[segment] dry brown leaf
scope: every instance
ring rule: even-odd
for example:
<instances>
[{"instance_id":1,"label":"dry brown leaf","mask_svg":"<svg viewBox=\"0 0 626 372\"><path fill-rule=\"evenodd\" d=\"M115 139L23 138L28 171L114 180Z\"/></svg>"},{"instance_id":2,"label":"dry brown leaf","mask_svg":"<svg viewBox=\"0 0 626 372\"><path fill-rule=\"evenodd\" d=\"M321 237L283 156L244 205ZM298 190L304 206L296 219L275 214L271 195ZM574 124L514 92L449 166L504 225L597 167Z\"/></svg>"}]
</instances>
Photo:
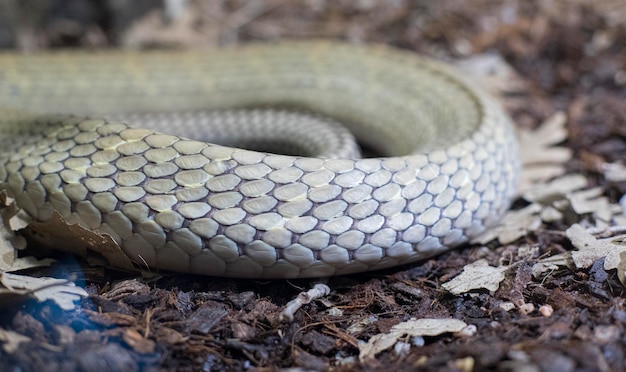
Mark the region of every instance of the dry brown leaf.
<instances>
[{"instance_id":1,"label":"dry brown leaf","mask_svg":"<svg viewBox=\"0 0 626 372\"><path fill-rule=\"evenodd\" d=\"M565 173L565 168L564 164L571 159L572 151L565 147L556 145L567 138L567 131L565 127L567 118L564 112L557 112L543 123L535 130L521 130L518 132L523 165L522 178L519 192L522 193L529 188L538 183L545 182L554 177Z\"/></svg>"},{"instance_id":2,"label":"dry brown leaf","mask_svg":"<svg viewBox=\"0 0 626 372\"><path fill-rule=\"evenodd\" d=\"M2 342L2 348L6 353L10 354L16 351L22 343L31 341L31 338L15 332L13 331L7 330L0 328L0 342Z\"/></svg>"},{"instance_id":3,"label":"dry brown leaf","mask_svg":"<svg viewBox=\"0 0 626 372\"><path fill-rule=\"evenodd\" d=\"M359 358L361 361L375 358L376 354L388 349L398 342L399 339L409 336L436 336L445 333L454 333L462 331L468 325L464 322L457 319L431 319L426 318L422 319L414 319L394 325L388 333L375 335L370 338L366 344L359 344Z\"/></svg>"},{"instance_id":4,"label":"dry brown leaf","mask_svg":"<svg viewBox=\"0 0 626 372\"><path fill-rule=\"evenodd\" d=\"M59 214L55 212L52 218L44 222L34 221L29 224L25 232L32 240L44 246L76 254L87 259L88 261L103 258L112 266L123 269L136 271L132 262L126 255L116 242L108 234L98 234L84 228L78 224L68 224Z\"/></svg>"},{"instance_id":5,"label":"dry brown leaf","mask_svg":"<svg viewBox=\"0 0 626 372\"><path fill-rule=\"evenodd\" d=\"M568 199L570 200L572 207L576 213L580 214L595 213L601 212L601 210L608 211L610 208L610 204L608 198L602 197L603 189L599 187L583 190L581 190L570 194Z\"/></svg>"},{"instance_id":6,"label":"dry brown leaf","mask_svg":"<svg viewBox=\"0 0 626 372\"><path fill-rule=\"evenodd\" d=\"M508 244L524 236L530 232L538 230L541 226L542 222L539 215L542 210L542 205L534 203L519 210L508 211L501 219L501 224L493 228L486 231L472 240L471 243L476 244L485 244L496 239L502 244Z\"/></svg>"},{"instance_id":7,"label":"dry brown leaf","mask_svg":"<svg viewBox=\"0 0 626 372\"><path fill-rule=\"evenodd\" d=\"M567 121L567 117L565 113L559 111L542 123L537 129L530 131L522 130L519 134L522 147L522 163L525 165L548 163L557 163L562 164L571 159L572 152L568 148L557 145L567 139L567 132L565 125Z\"/></svg>"},{"instance_id":8,"label":"dry brown leaf","mask_svg":"<svg viewBox=\"0 0 626 372\"><path fill-rule=\"evenodd\" d=\"M465 293L475 289L485 288L490 291L495 291L499 288L499 284L505 279L505 273L509 268L509 266L494 267L489 265L485 259L481 259L464 266L463 272L454 278L442 285L442 287L451 293L457 295Z\"/></svg>"},{"instance_id":9,"label":"dry brown leaf","mask_svg":"<svg viewBox=\"0 0 626 372\"><path fill-rule=\"evenodd\" d=\"M27 226L29 218L21 212L11 198L10 199L4 191L0 193L0 272L12 272L37 267L48 266L56 260L50 259L45 259L39 260L33 257L18 257L17 251L26 248L26 240L21 236L15 234L15 231Z\"/></svg>"},{"instance_id":10,"label":"dry brown leaf","mask_svg":"<svg viewBox=\"0 0 626 372\"><path fill-rule=\"evenodd\" d=\"M577 251L572 251L571 255L574 263L577 268L589 268L597 259L605 258L604 265L605 270L617 269L620 265L621 260L620 255L626 251L626 235L617 236L611 238L597 239L586 231L580 224L574 224L566 231L566 235L574 247L578 249Z\"/></svg>"},{"instance_id":11,"label":"dry brown leaf","mask_svg":"<svg viewBox=\"0 0 626 372\"><path fill-rule=\"evenodd\" d=\"M617 272L618 278L623 286L626 287L626 252L621 252L619 256L619 261L617 269Z\"/></svg>"},{"instance_id":12,"label":"dry brown leaf","mask_svg":"<svg viewBox=\"0 0 626 372\"><path fill-rule=\"evenodd\" d=\"M554 179L554 177L561 176L565 171L564 163L571 159L571 150L557 145L566 139L567 133L565 128L566 116L563 112L557 112L534 131L526 130L520 131L519 135L523 166L521 183L518 193L533 204L520 210L510 211L501 219L501 225L489 230L472 240L472 243L484 244L497 238L501 244L508 244L524 236L529 232L538 230L543 222L554 222L564 218L562 207L567 205L557 203L564 199L569 192L583 188L587 185L587 180L581 175L569 175Z\"/></svg>"},{"instance_id":13,"label":"dry brown leaf","mask_svg":"<svg viewBox=\"0 0 626 372\"><path fill-rule=\"evenodd\" d=\"M593 215L595 224L597 228L608 228L614 215L621 214L622 211L620 206L616 204L611 204L607 197L602 196L604 190L598 187L586 190L581 190L568 195L568 199L573 209L578 215L591 214Z\"/></svg>"},{"instance_id":14,"label":"dry brown leaf","mask_svg":"<svg viewBox=\"0 0 626 372\"><path fill-rule=\"evenodd\" d=\"M533 186L527 189L522 195L525 200L532 202L537 202L548 205L555 201L564 199L568 193L585 188L588 184L587 178L580 174L570 174L552 180L548 182L544 182Z\"/></svg>"},{"instance_id":15,"label":"dry brown leaf","mask_svg":"<svg viewBox=\"0 0 626 372\"><path fill-rule=\"evenodd\" d=\"M177 18L168 22L164 16L162 10L154 10L148 13L136 22L125 32L121 41L123 46L135 48L150 45L172 46L191 45L198 46L207 44L207 38L202 38L202 34L198 32L194 26L198 21L200 14L193 9L189 8L179 14Z\"/></svg>"},{"instance_id":16,"label":"dry brown leaf","mask_svg":"<svg viewBox=\"0 0 626 372\"><path fill-rule=\"evenodd\" d=\"M13 262L12 266L8 269L3 272L15 272L28 269L47 266L51 266L57 260L50 258L46 258L40 259L30 256L22 257L16 258Z\"/></svg>"},{"instance_id":17,"label":"dry brown leaf","mask_svg":"<svg viewBox=\"0 0 626 372\"><path fill-rule=\"evenodd\" d=\"M88 297L87 293L83 288L75 286L73 283L66 280L46 277L39 278L35 277L5 273L0 273L0 282L7 290L0 292L0 295L8 295L8 300L13 300L16 296L22 296L33 297L41 302L48 300L54 301L58 306L64 310L72 310L75 306L74 301L80 300L81 297Z\"/></svg>"},{"instance_id":18,"label":"dry brown leaf","mask_svg":"<svg viewBox=\"0 0 626 372\"><path fill-rule=\"evenodd\" d=\"M510 98L503 96L513 93L524 91L526 87L525 81L520 77L512 66L508 64L504 58L499 54L493 53L486 53L484 54L474 55L470 57L456 62L455 66L467 73L466 76L484 89L496 96L501 98L502 101L506 101Z\"/></svg>"},{"instance_id":19,"label":"dry brown leaf","mask_svg":"<svg viewBox=\"0 0 626 372\"><path fill-rule=\"evenodd\" d=\"M561 220L567 217L581 220L587 215L592 215L596 229L605 230L613 226L619 225L626 220L621 205L611 204L608 199L602 195L603 190L599 188L584 189L589 184L585 176L578 174L569 174L544 183L537 184L526 189L522 196L526 200L533 203L522 209L507 212L501 220L501 224L473 239L471 243L485 244L496 239L504 245L512 242L532 231L536 231L542 226L542 222L550 223Z\"/></svg>"},{"instance_id":20,"label":"dry brown leaf","mask_svg":"<svg viewBox=\"0 0 626 372\"><path fill-rule=\"evenodd\" d=\"M622 164L618 163L605 163L602 167L603 173L607 181L612 182L626 182L626 166Z\"/></svg>"},{"instance_id":21,"label":"dry brown leaf","mask_svg":"<svg viewBox=\"0 0 626 372\"><path fill-rule=\"evenodd\" d=\"M541 277L543 274L555 271L562 267L574 267L571 256L571 252L567 252L559 254L544 258L535 263L531 269L533 277L537 279Z\"/></svg>"},{"instance_id":22,"label":"dry brown leaf","mask_svg":"<svg viewBox=\"0 0 626 372\"><path fill-rule=\"evenodd\" d=\"M0 272L9 270L13 265L17 257L17 253L15 245L12 243L16 240L16 236L13 230L10 226L10 222L17 213L17 205L8 196L5 191L1 191L0 194Z\"/></svg>"},{"instance_id":23,"label":"dry brown leaf","mask_svg":"<svg viewBox=\"0 0 626 372\"><path fill-rule=\"evenodd\" d=\"M560 220L563 219L564 215L563 213L556 208L555 208L551 206L546 206L541 210L539 215L541 220L544 222L549 223L555 222Z\"/></svg>"},{"instance_id":24,"label":"dry brown leaf","mask_svg":"<svg viewBox=\"0 0 626 372\"><path fill-rule=\"evenodd\" d=\"M13 246L4 236L4 234L0 233L0 272L9 271L13 265L15 261L17 256L17 252ZM0 226L0 230L2 230L4 226Z\"/></svg>"},{"instance_id":25,"label":"dry brown leaf","mask_svg":"<svg viewBox=\"0 0 626 372\"><path fill-rule=\"evenodd\" d=\"M559 254L539 260L532 268L533 276L537 278L547 272L557 270L562 267L566 267L582 269L590 267L597 259L604 258L604 270L617 269L620 280L624 273L621 273L622 267L626 267L626 235L621 235L603 239L597 239L582 226L579 224L574 224L566 230L566 235L574 247L579 250ZM626 280L623 284L626 286Z\"/></svg>"}]
</instances>

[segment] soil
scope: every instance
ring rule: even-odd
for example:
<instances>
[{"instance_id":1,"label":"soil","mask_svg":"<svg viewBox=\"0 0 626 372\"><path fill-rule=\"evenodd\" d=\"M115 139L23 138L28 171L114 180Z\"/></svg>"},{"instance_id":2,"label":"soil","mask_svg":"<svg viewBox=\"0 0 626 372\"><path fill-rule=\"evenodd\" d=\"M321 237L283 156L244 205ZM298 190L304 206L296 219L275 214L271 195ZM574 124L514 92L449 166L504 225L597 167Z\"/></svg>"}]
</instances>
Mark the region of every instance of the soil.
<instances>
[{"instance_id":1,"label":"soil","mask_svg":"<svg viewBox=\"0 0 626 372\"><path fill-rule=\"evenodd\" d=\"M23 371L279 370L411 370L626 371L626 294L615 270L604 271L601 258L588 269L561 269L535 279L530 271L536 259L573 249L563 232L570 225L554 222L508 245L470 245L411 266L329 279L330 295L302 307L291 324L279 321L279 314L285 304L314 283L308 280L270 281L236 280L166 273L149 279L109 269L88 266L66 255L50 269L38 269L33 274L68 278L87 289L89 295L74 310L64 311L51 302L24 301L0 304L0 331L9 330L31 339L14 349L0 348L0 370ZM533 128L559 110L567 113L567 146L575 153L567 168L583 174L615 203L626 193L626 182L607 182L601 164L626 160L626 6L622 0L435 1L383 0L334 1L234 0L190 2L191 10L176 16L174 9L164 14L159 1L14 1L0 4L0 48L32 51L59 48L196 48L258 40L329 38L355 42L385 43L449 62L483 53L500 54L517 72L525 85L508 109L519 128ZM476 333L465 337L451 334L403 339L411 348L392 348L367 361L359 361L359 344L411 318L456 318L476 327ZM440 286L481 257L494 266L515 261L515 269L508 272L498 291L478 290L454 296ZM520 259L519 246L539 246L537 255Z\"/></svg>"}]
</instances>

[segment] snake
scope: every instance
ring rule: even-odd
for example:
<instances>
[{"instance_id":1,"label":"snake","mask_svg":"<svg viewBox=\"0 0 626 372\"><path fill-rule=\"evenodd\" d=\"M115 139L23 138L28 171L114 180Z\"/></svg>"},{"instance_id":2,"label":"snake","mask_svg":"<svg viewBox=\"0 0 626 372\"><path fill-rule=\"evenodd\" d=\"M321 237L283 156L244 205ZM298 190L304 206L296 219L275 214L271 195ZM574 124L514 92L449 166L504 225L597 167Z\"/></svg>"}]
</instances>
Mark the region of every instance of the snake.
<instances>
[{"instance_id":1,"label":"snake","mask_svg":"<svg viewBox=\"0 0 626 372\"><path fill-rule=\"evenodd\" d=\"M428 258L463 244L497 224L512 202L520 172L518 147L512 121L498 101L452 67L416 53L391 46L319 40L260 43L200 50L104 51L63 51L27 54L0 52L0 187L33 221L46 222L58 214L64 221L111 238L134 264L155 269L222 277L253 278L301 278L351 274L393 267ZM271 153L271 144L278 144L279 150Z\"/></svg>"}]
</instances>

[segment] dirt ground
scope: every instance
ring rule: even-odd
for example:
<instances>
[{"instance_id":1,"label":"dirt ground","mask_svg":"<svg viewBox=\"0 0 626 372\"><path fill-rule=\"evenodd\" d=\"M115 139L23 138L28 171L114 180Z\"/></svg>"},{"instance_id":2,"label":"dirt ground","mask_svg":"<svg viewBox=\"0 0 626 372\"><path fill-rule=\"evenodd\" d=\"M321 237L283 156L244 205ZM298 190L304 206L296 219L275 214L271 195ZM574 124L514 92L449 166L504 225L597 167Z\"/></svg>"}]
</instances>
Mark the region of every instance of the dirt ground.
<instances>
[{"instance_id":1,"label":"dirt ground","mask_svg":"<svg viewBox=\"0 0 626 372\"><path fill-rule=\"evenodd\" d=\"M626 371L626 302L617 269L605 270L604 257L593 261L589 268L559 267L536 277L532 268L541 259L574 249L565 231L574 223L587 223L593 219L592 212L541 224L511 243L474 244L407 267L328 279L331 294L302 307L291 324L278 320L284 305L313 282L305 280L250 281L171 274L146 279L109 269L92 267L65 255L51 268L31 270L29 274L69 278L90 293L73 310L65 311L52 302L21 301L0 303L0 371L137 371L168 370L191 371L236 370L401 370ZM565 165L567 172L581 174L614 204L626 193L626 177L606 179L606 164L621 165L626 159L626 4L621 0L523 0L433 1L385 0L328 1L324 0L191 1L188 10L172 7L164 12L157 1L22 1L4 1L0 6L0 47L32 51L62 47L81 48L197 48L259 40L324 38L389 44L451 62L486 53L501 56L517 73L522 87L505 97L507 109L520 129L533 129L559 111L567 117L565 146L574 152ZM375 335L385 334L412 318L454 318L473 326L466 334L449 332L430 336L401 336L392 347L377 354L375 358L359 358L360 348ZM494 267L509 265L497 290L476 289L455 295L441 286L480 258ZM517 200L512 208L523 209L529 201ZM601 236L610 238L612 229Z\"/></svg>"}]
</instances>

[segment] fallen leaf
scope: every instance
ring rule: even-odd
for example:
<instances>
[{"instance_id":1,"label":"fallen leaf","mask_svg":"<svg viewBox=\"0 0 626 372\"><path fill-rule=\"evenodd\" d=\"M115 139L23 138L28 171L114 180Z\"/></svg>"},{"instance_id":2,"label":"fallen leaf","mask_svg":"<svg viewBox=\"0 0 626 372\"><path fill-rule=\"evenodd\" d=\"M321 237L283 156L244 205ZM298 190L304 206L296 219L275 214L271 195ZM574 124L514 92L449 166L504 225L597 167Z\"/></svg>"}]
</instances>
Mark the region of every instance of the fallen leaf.
<instances>
[{"instance_id":1,"label":"fallen leaf","mask_svg":"<svg viewBox=\"0 0 626 372\"><path fill-rule=\"evenodd\" d=\"M621 252L619 256L619 261L617 269L617 272L618 278L623 286L626 287L626 252Z\"/></svg>"},{"instance_id":2,"label":"fallen leaf","mask_svg":"<svg viewBox=\"0 0 626 372\"><path fill-rule=\"evenodd\" d=\"M529 202L537 202L543 204L550 204L557 200L564 199L567 194L586 187L588 183L587 179L582 174L571 174L554 179L548 182L538 184L528 189L523 193L522 197Z\"/></svg>"},{"instance_id":3,"label":"fallen leaf","mask_svg":"<svg viewBox=\"0 0 626 372\"><path fill-rule=\"evenodd\" d=\"M505 279L505 273L509 268L509 266L494 267L489 265L485 259L481 259L465 266L462 273L446 283L442 284L443 288L456 295L468 292L475 289L485 288L491 291L495 291L499 288L499 284Z\"/></svg>"},{"instance_id":4,"label":"fallen leaf","mask_svg":"<svg viewBox=\"0 0 626 372\"><path fill-rule=\"evenodd\" d=\"M506 102L514 93L523 92L526 88L525 81L518 75L516 71L500 54L494 53L483 53L485 54L474 55L465 59L455 62L455 66L466 73L466 76L487 91L500 98Z\"/></svg>"},{"instance_id":5,"label":"fallen leaf","mask_svg":"<svg viewBox=\"0 0 626 372\"><path fill-rule=\"evenodd\" d=\"M526 189L522 196L526 200L532 204L518 210L509 211L501 218L501 224L472 239L471 243L484 244L496 239L502 244L508 244L524 236L529 232L538 230L542 226L542 222L549 223L564 220L568 221L581 219L586 215L592 215L596 229L605 230L613 226L626 223L626 217L622 206L610 203L608 198L603 196L601 188L585 189L589 183L582 174L569 174L544 183L537 184Z\"/></svg>"},{"instance_id":6,"label":"fallen leaf","mask_svg":"<svg viewBox=\"0 0 626 372\"><path fill-rule=\"evenodd\" d=\"M16 259L17 254L15 249L10 243L10 242L3 237L0 237L0 272L7 271L12 267ZM0 226L0 229L2 229L2 226Z\"/></svg>"},{"instance_id":7,"label":"fallen leaf","mask_svg":"<svg viewBox=\"0 0 626 372\"><path fill-rule=\"evenodd\" d=\"M0 328L0 340L3 344L2 345L3 350L7 353L10 354L17 350L22 343L31 341L32 340L28 337L12 331Z\"/></svg>"},{"instance_id":8,"label":"fallen leaf","mask_svg":"<svg viewBox=\"0 0 626 372\"><path fill-rule=\"evenodd\" d=\"M48 300L54 301L58 306L64 310L72 310L75 306L74 301L80 300L81 297L88 297L87 293L83 288L75 286L75 284L66 280L46 277L35 277L5 273L0 273L0 283L7 289L0 293L11 297L22 296L33 297L41 302Z\"/></svg>"},{"instance_id":9,"label":"fallen leaf","mask_svg":"<svg viewBox=\"0 0 626 372\"><path fill-rule=\"evenodd\" d=\"M132 262L116 242L108 234L99 234L89 230L77 224L69 224L55 211L53 217L44 222L36 221L32 221L24 232L29 236L29 240L36 241L41 245L75 254L87 259L88 262L106 264L101 261L103 257L108 264L115 267L132 271L137 271Z\"/></svg>"},{"instance_id":10,"label":"fallen leaf","mask_svg":"<svg viewBox=\"0 0 626 372\"><path fill-rule=\"evenodd\" d=\"M626 166L622 164L618 163L605 163L602 168L605 177L607 181L612 182L626 182Z\"/></svg>"},{"instance_id":11,"label":"fallen leaf","mask_svg":"<svg viewBox=\"0 0 626 372\"><path fill-rule=\"evenodd\" d=\"M599 187L590 189L582 190L569 194L568 198L574 211L579 215L588 214L593 214L597 226L601 222L605 222L605 227L608 227L608 224L614 214L621 213L621 207L616 204L611 204L607 197L602 196L603 189Z\"/></svg>"},{"instance_id":12,"label":"fallen leaf","mask_svg":"<svg viewBox=\"0 0 626 372\"><path fill-rule=\"evenodd\" d=\"M540 216L543 207L535 202L519 210L508 211L501 219L501 224L472 239L471 243L476 244L485 244L496 239L502 244L508 244L524 236L530 232L538 230L541 226L542 222Z\"/></svg>"},{"instance_id":13,"label":"fallen leaf","mask_svg":"<svg viewBox=\"0 0 626 372\"><path fill-rule=\"evenodd\" d=\"M436 319L424 318L422 319L413 319L397 324L387 333L375 335L370 338L366 344L359 344L359 358L361 361L369 359L374 359L377 354L390 348L402 338L418 336L436 336L445 333L454 333L462 331L468 325L460 320L451 318L443 319Z\"/></svg>"},{"instance_id":14,"label":"fallen leaf","mask_svg":"<svg viewBox=\"0 0 626 372\"><path fill-rule=\"evenodd\" d=\"M37 259L37 258L31 256L16 258L13 262L12 266L4 272L12 272L39 267L50 266L57 260L50 258Z\"/></svg>"},{"instance_id":15,"label":"fallen leaf","mask_svg":"<svg viewBox=\"0 0 626 372\"><path fill-rule=\"evenodd\" d=\"M586 231L580 224L575 224L566 230L566 235L571 242L579 251L571 251L572 260L577 268L587 268L591 266L593 262L601 258L605 258L604 265L605 270L617 269L620 265L621 260L620 255L626 251L626 235L622 235L610 238L601 239L597 239Z\"/></svg>"},{"instance_id":16,"label":"fallen leaf","mask_svg":"<svg viewBox=\"0 0 626 372\"><path fill-rule=\"evenodd\" d=\"M545 121L535 130L519 130L518 135L522 157L523 168L519 191L521 193L533 186L565 173L565 163L571 159L572 155L571 149L556 145L562 142L567 138L567 131L565 127L567 120L567 116L562 112L558 112Z\"/></svg>"},{"instance_id":17,"label":"fallen leaf","mask_svg":"<svg viewBox=\"0 0 626 372\"><path fill-rule=\"evenodd\" d=\"M16 247L14 243L16 238L14 231L11 227L10 222L17 213L18 211L17 207L13 200L7 195L6 191L2 190L0 193L0 272L9 270L13 265L17 257Z\"/></svg>"},{"instance_id":18,"label":"fallen leaf","mask_svg":"<svg viewBox=\"0 0 626 372\"><path fill-rule=\"evenodd\" d=\"M574 267L571 256L571 252L563 253L548 257L540 260L534 264L531 270L534 278L540 278L542 274L558 270L561 267Z\"/></svg>"}]
</instances>

